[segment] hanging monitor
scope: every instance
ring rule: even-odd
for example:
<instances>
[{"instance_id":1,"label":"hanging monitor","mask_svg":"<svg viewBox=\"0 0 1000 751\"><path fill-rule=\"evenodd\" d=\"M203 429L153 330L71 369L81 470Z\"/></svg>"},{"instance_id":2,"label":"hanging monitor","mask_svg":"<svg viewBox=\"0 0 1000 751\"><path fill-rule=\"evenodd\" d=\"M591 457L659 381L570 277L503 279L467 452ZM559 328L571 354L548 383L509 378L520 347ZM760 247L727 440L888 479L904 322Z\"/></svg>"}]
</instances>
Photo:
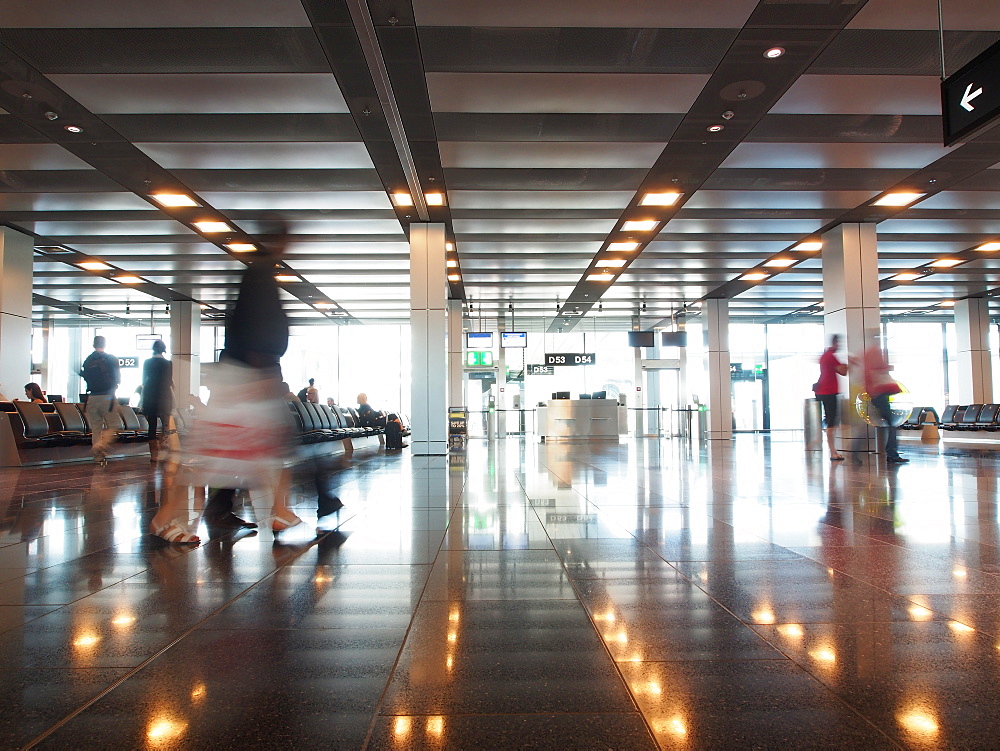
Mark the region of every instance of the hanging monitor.
<instances>
[{"instance_id":1,"label":"hanging monitor","mask_svg":"<svg viewBox=\"0 0 1000 751\"><path fill-rule=\"evenodd\" d=\"M687 331L676 331L674 332L663 332L661 335L661 346L668 347L685 347L687 343Z\"/></svg>"},{"instance_id":2,"label":"hanging monitor","mask_svg":"<svg viewBox=\"0 0 1000 751\"><path fill-rule=\"evenodd\" d=\"M493 336L492 332L468 332L466 335L466 348L472 350L492 349L493 345Z\"/></svg>"},{"instance_id":3,"label":"hanging monitor","mask_svg":"<svg viewBox=\"0 0 1000 751\"><path fill-rule=\"evenodd\" d=\"M500 344L501 348L526 348L527 344L527 336L526 332L501 332L500 337Z\"/></svg>"},{"instance_id":4,"label":"hanging monitor","mask_svg":"<svg viewBox=\"0 0 1000 751\"><path fill-rule=\"evenodd\" d=\"M632 331L628 332L629 342L629 346L639 348L655 347L655 332L651 331Z\"/></svg>"}]
</instances>

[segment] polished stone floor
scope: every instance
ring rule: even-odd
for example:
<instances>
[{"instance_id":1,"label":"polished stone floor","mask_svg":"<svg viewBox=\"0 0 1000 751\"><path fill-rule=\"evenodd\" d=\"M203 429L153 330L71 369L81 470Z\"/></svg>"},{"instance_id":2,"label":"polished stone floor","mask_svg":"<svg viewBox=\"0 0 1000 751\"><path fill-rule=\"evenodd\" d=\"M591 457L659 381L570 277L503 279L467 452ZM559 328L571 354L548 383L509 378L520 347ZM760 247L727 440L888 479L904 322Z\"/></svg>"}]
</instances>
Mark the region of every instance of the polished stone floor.
<instances>
[{"instance_id":1,"label":"polished stone floor","mask_svg":"<svg viewBox=\"0 0 1000 751\"><path fill-rule=\"evenodd\" d=\"M92 466L0 470L0 683L0 745L4 748L621 748L997 748L1000 723L1000 537L996 456L991 450L944 454L931 447L906 447L909 465L831 464L822 454L804 452L801 439L740 436L731 444L713 446L641 439L601 445L473 442L466 453L440 459L364 451L340 465L332 480L346 505L340 529L314 537L311 522L274 539L270 531L221 536L194 547L171 547L143 534L161 491L161 476L138 458ZM316 508L302 487L297 511L314 522Z\"/></svg>"}]
</instances>

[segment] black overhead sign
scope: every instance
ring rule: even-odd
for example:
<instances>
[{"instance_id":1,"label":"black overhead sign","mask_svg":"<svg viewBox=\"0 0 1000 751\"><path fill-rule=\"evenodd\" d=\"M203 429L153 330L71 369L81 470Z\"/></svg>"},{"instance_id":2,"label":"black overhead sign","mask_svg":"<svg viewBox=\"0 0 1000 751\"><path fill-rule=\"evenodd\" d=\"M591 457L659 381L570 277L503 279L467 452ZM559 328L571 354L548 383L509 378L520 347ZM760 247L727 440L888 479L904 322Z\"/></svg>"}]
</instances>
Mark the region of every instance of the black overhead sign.
<instances>
[{"instance_id":1,"label":"black overhead sign","mask_svg":"<svg viewBox=\"0 0 1000 751\"><path fill-rule=\"evenodd\" d=\"M967 64L954 74L942 82L942 111L944 131L944 145L949 146L964 136L971 133L1000 115L1000 42L997 42Z\"/></svg>"},{"instance_id":2,"label":"black overhead sign","mask_svg":"<svg viewBox=\"0 0 1000 751\"><path fill-rule=\"evenodd\" d=\"M573 366L590 365L595 364L596 360L594 353L545 353L545 365L550 366Z\"/></svg>"}]
</instances>

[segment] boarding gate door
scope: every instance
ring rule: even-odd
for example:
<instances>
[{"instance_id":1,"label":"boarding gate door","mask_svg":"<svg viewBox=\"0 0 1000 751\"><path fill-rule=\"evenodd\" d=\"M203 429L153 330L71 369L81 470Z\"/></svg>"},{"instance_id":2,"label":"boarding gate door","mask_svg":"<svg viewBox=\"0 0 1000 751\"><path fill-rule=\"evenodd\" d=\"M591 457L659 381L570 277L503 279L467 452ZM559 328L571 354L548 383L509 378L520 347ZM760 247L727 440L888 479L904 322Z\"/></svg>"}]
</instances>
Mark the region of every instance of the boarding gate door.
<instances>
[{"instance_id":1,"label":"boarding gate door","mask_svg":"<svg viewBox=\"0 0 1000 751\"><path fill-rule=\"evenodd\" d=\"M644 388L646 393L645 408L637 412L636 427L636 435L642 435L664 437L671 437L676 434L673 424L674 409L681 405L679 390L680 378L680 361L676 359L643 359L641 365L644 376Z\"/></svg>"}]
</instances>

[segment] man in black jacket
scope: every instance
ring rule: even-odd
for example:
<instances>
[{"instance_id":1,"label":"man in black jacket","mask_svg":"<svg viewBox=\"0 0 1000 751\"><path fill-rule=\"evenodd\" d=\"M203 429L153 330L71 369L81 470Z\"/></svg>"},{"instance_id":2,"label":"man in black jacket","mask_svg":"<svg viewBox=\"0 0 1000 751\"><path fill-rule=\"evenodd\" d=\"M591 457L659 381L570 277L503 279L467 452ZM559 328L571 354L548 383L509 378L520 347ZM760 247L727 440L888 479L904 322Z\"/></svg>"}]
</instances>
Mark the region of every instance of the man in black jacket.
<instances>
[{"instance_id":1,"label":"man in black jacket","mask_svg":"<svg viewBox=\"0 0 1000 751\"><path fill-rule=\"evenodd\" d=\"M105 426L105 419L112 412L117 412L118 406L115 394L120 381L120 372L118 359L105 351L106 339L102 336L95 336L93 342L94 351L85 359L79 374L86 380L88 394L85 409L86 418L92 433L92 453L95 461L100 464L106 464L106 452L116 435L116 430Z\"/></svg>"}]
</instances>

